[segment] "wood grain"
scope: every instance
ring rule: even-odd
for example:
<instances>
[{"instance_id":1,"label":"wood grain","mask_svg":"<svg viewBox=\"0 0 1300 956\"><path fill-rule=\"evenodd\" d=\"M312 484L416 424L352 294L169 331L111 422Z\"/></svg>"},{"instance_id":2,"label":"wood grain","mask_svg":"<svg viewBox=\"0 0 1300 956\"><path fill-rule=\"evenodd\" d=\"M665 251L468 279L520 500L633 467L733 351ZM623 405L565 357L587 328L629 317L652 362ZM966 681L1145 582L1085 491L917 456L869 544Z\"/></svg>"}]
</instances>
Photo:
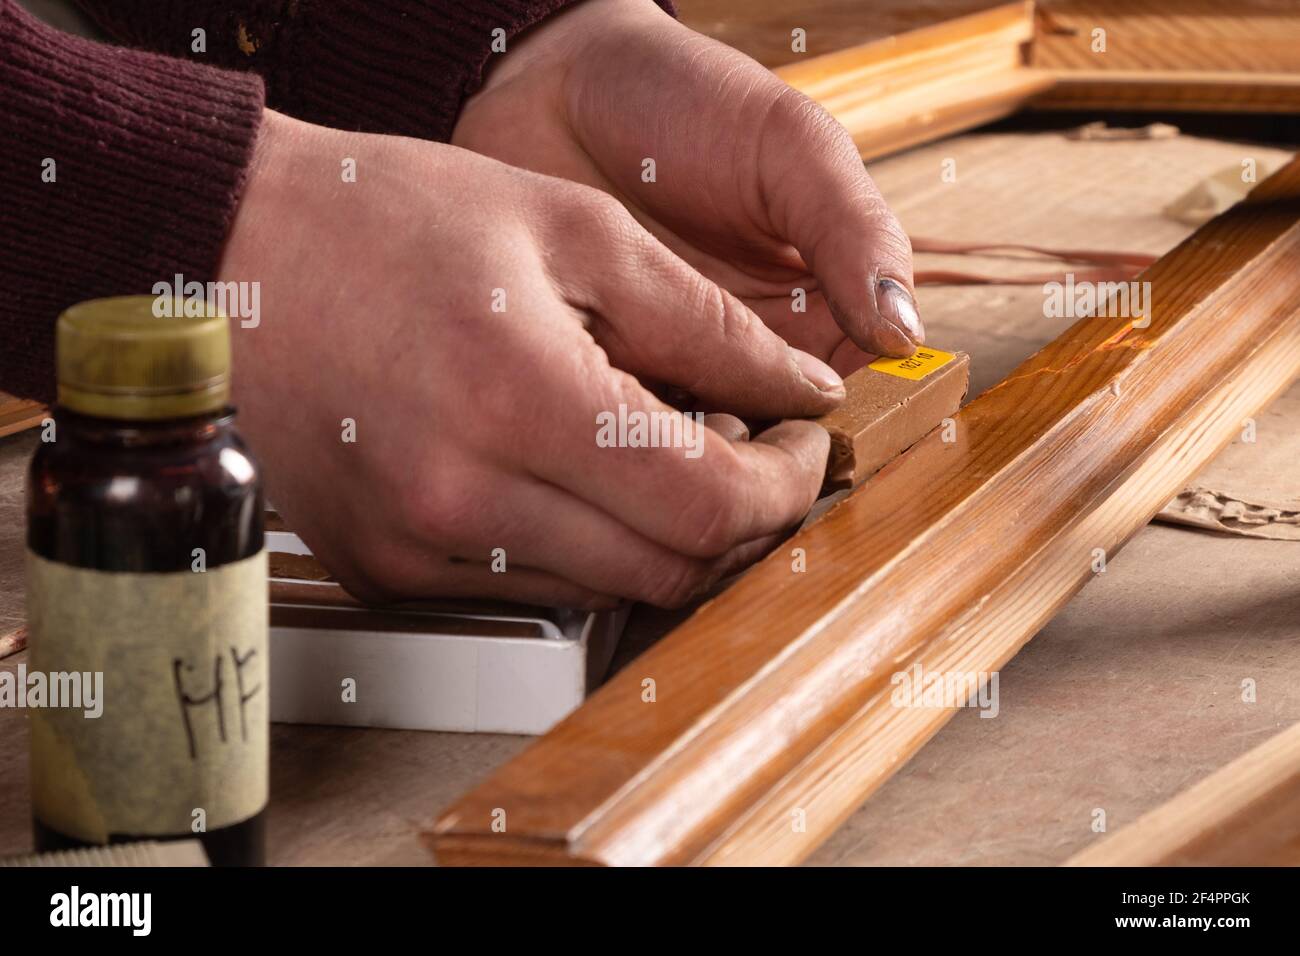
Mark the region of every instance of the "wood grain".
<instances>
[{"instance_id":1,"label":"wood grain","mask_svg":"<svg viewBox=\"0 0 1300 956\"><path fill-rule=\"evenodd\" d=\"M1057 82L1032 105L1049 108L1295 113L1300 111L1300 9L1284 0L1245 0L1227 6L1215 0L1057 0L1039 5L1037 31L1030 62ZM1105 30L1105 50L1094 49L1093 32Z\"/></svg>"},{"instance_id":2,"label":"wood grain","mask_svg":"<svg viewBox=\"0 0 1300 956\"><path fill-rule=\"evenodd\" d=\"M779 67L776 75L821 104L848 129L864 158L872 158L1009 115L1052 84L1050 76L1026 67L1027 47L1034 33L1032 2L1016 2Z\"/></svg>"},{"instance_id":3,"label":"wood grain","mask_svg":"<svg viewBox=\"0 0 1300 956\"><path fill-rule=\"evenodd\" d=\"M1067 866L1295 866L1300 865L1300 723L1241 756L1183 793L1066 862Z\"/></svg>"},{"instance_id":4,"label":"wood grain","mask_svg":"<svg viewBox=\"0 0 1300 956\"><path fill-rule=\"evenodd\" d=\"M796 0L676 0L680 19L693 29L734 47L771 69L925 27L999 5L999 0L871 0ZM807 51L799 54L792 49L791 31L797 27L806 31Z\"/></svg>"},{"instance_id":5,"label":"wood grain","mask_svg":"<svg viewBox=\"0 0 1300 956\"><path fill-rule=\"evenodd\" d=\"M929 436L755 568L597 692L583 707L444 813L427 837L444 863L531 862L621 864L792 862L802 858L954 712L881 705L892 676L915 662L989 672L1008 658L1089 578L1098 547L1110 555L1236 432L1242 419L1273 397L1300 372L1300 163L1294 161L1258 187L1248 200L1209 223L1142 275L1151 285L1151 325L1139 329L1123 318L1086 318L959 412L956 444ZM793 547L806 552L807 571L792 572ZM493 832L493 810L506 810L507 831ZM645 678L655 680L656 702L642 700ZM794 811L803 811L803 833L790 825Z\"/></svg>"},{"instance_id":6,"label":"wood grain","mask_svg":"<svg viewBox=\"0 0 1300 956\"><path fill-rule=\"evenodd\" d=\"M1194 413L1184 418L1097 510L1067 531L1076 547L1061 549L1055 558L1023 569L992 592L979 620L959 629L943 642L930 642L917 658L923 673L989 673L1002 667L1069 600L1070 592L1055 605L1045 605L1038 620L1029 628L1012 616L1020 611L1024 590L1049 587L1053 577L1077 573L1079 588L1091 578L1092 568L1080 569L1077 558L1083 548L1100 545L1111 556L1128 538L1122 529L1147 522L1150 509L1145 502L1173 493L1180 482L1173 479L1166 463L1169 455L1208 462L1222 444L1216 422L1228 421L1238 423L1277 396L1270 378L1237 377L1200 403ZM742 817L702 862L734 864L777 864L797 862L809 853L809 839L816 845L828 837L860 803L930 739L951 718L953 711L892 706L888 687L875 695L849 722ZM1300 368L1300 323L1293 323L1261 344L1258 360ZM805 834L792 833L788 820L791 807L801 807L808 821ZM853 802L848 787L857 788L863 795Z\"/></svg>"},{"instance_id":7,"label":"wood grain","mask_svg":"<svg viewBox=\"0 0 1300 956\"><path fill-rule=\"evenodd\" d=\"M1300 74L1214 74L1203 72L1158 73L1109 71L1060 78L1050 88L1050 93L1032 100L1031 107L1076 110L1167 111L1300 114Z\"/></svg>"},{"instance_id":8,"label":"wood grain","mask_svg":"<svg viewBox=\"0 0 1300 956\"><path fill-rule=\"evenodd\" d=\"M732 0L683 0L682 17L691 26L747 53L826 107L851 132L864 158L876 157L1006 116L1022 108L1300 114L1300 12L1290 0L1243 0L1226 8L1216 0L1044 0L993 6L993 0L926 0L865 5L857 0L809 0L796 4L762 0L740 6ZM791 31L798 27L806 32L807 52L792 50ZM1096 29L1105 30L1105 50L1093 48Z\"/></svg>"},{"instance_id":9,"label":"wood grain","mask_svg":"<svg viewBox=\"0 0 1300 956\"><path fill-rule=\"evenodd\" d=\"M48 414L46 406L38 402L18 398L0 391L0 438L38 425Z\"/></svg>"}]
</instances>

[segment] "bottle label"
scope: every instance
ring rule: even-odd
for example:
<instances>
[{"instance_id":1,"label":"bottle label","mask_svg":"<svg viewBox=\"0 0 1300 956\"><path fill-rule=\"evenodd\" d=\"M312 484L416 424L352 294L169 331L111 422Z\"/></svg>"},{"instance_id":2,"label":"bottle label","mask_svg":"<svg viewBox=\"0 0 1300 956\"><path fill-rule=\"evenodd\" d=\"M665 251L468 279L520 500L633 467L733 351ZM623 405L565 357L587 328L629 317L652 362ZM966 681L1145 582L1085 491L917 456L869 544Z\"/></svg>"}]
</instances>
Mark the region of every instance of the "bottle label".
<instances>
[{"instance_id":1,"label":"bottle label","mask_svg":"<svg viewBox=\"0 0 1300 956\"><path fill-rule=\"evenodd\" d=\"M244 821L264 809L268 796L268 593L266 552L204 571L156 573L105 572L48 561L28 551L29 679L68 686L77 673L83 686L98 679L101 699L91 709L51 698L31 711L31 783L35 817L60 833L92 843L105 843L111 835L168 836L209 831Z\"/></svg>"}]
</instances>

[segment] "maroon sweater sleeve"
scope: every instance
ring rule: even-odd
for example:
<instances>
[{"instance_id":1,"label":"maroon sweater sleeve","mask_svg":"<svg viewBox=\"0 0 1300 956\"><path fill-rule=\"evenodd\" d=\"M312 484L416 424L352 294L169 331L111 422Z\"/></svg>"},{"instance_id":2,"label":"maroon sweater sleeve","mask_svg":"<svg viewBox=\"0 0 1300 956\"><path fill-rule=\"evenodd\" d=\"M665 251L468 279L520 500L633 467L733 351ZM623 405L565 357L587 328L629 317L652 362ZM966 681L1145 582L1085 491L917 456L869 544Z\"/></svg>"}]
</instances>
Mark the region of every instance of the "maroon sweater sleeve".
<instances>
[{"instance_id":1,"label":"maroon sweater sleeve","mask_svg":"<svg viewBox=\"0 0 1300 956\"><path fill-rule=\"evenodd\" d=\"M341 129L396 134L447 141L464 100L479 87L497 37L509 39L577 0L103 0L78 0L79 5L110 34L125 42L197 61L256 71L266 79L268 105L304 120ZM674 12L672 0L655 0L667 11Z\"/></svg>"},{"instance_id":2,"label":"maroon sweater sleeve","mask_svg":"<svg viewBox=\"0 0 1300 956\"><path fill-rule=\"evenodd\" d=\"M0 309L0 390L48 401L54 393L53 325L60 310L83 299L116 294L148 294L154 284L180 273L201 283L213 279L259 124L264 99L261 78L92 42L46 27L8 0L0 0Z\"/></svg>"}]
</instances>

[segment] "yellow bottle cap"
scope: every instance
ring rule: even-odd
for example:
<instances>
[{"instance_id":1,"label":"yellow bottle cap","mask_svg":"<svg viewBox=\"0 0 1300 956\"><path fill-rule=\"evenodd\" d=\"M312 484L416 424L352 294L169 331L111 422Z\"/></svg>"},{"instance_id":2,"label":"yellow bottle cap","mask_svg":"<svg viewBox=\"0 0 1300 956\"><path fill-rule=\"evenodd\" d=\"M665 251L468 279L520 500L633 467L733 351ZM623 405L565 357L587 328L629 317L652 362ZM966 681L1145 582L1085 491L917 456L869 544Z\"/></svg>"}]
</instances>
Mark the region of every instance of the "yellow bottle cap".
<instances>
[{"instance_id":1,"label":"yellow bottle cap","mask_svg":"<svg viewBox=\"0 0 1300 956\"><path fill-rule=\"evenodd\" d=\"M132 420L152 420L189 417L221 410L229 401L230 340L227 317L206 306L203 316L186 316L183 301L166 301L173 317L155 312L156 296L131 296L91 300L74 305L60 315L56 328L58 403L63 407L88 416Z\"/></svg>"}]
</instances>

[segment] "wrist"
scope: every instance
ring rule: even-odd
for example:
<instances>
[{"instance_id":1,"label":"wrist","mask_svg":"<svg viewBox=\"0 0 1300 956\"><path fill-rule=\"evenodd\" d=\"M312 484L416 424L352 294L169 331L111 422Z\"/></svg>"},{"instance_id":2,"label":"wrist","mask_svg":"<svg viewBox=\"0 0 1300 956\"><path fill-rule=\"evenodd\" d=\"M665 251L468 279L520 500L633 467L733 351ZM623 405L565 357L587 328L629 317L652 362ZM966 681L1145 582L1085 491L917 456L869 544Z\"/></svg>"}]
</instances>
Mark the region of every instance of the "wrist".
<instances>
[{"instance_id":1,"label":"wrist","mask_svg":"<svg viewBox=\"0 0 1300 956\"><path fill-rule=\"evenodd\" d=\"M348 140L367 136L337 131L297 119L272 109L264 109L237 205L226 236L216 276L223 281L246 281L254 279L267 263L264 252L284 234L290 222L307 215L333 177L338 182L341 158L357 155L358 146Z\"/></svg>"},{"instance_id":2,"label":"wrist","mask_svg":"<svg viewBox=\"0 0 1300 956\"><path fill-rule=\"evenodd\" d=\"M294 215L294 204L303 200L292 193L295 142L301 139L302 130L311 130L312 126L270 109L264 109L237 205L230 223L215 276L217 282L228 288L241 289L246 300L252 301L252 289L256 287L259 312L255 324L248 324L248 319L230 314L232 360L235 372L232 378L236 404L244 406L241 386L258 388L260 356L274 363L274 357L269 354L278 336L273 334L282 323L264 324L260 310L266 306L261 281L268 265L269 245L286 230L288 217Z\"/></svg>"}]
</instances>

